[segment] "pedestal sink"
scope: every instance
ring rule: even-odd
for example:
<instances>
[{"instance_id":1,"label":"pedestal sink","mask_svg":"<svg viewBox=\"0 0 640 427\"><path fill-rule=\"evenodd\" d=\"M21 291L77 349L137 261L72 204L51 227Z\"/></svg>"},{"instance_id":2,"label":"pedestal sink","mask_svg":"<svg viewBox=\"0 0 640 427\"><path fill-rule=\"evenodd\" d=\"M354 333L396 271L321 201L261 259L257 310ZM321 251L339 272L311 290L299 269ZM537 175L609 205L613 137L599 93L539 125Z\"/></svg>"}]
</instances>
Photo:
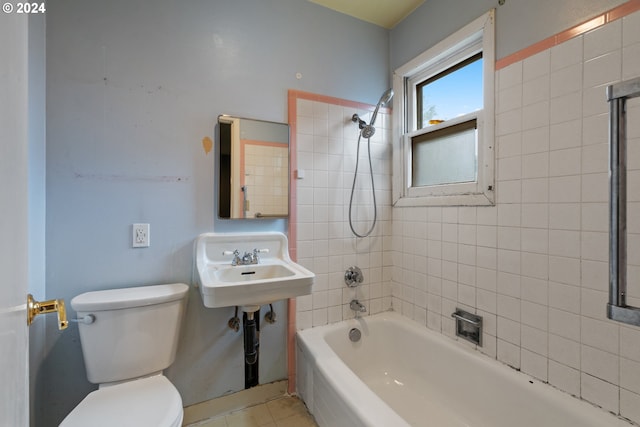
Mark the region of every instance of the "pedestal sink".
<instances>
[{"instance_id":1,"label":"pedestal sink","mask_svg":"<svg viewBox=\"0 0 640 427\"><path fill-rule=\"evenodd\" d=\"M231 306L241 306L245 312L255 311L262 305L272 303L279 300L310 294L312 285L315 279L315 274L291 260L288 250L288 240L284 234L277 232L265 232L263 233L206 233L199 236L195 243L197 279L204 305L211 308ZM254 253L258 255L257 263L241 265L242 261L250 261ZM231 265L235 257L239 265Z\"/></svg>"}]
</instances>

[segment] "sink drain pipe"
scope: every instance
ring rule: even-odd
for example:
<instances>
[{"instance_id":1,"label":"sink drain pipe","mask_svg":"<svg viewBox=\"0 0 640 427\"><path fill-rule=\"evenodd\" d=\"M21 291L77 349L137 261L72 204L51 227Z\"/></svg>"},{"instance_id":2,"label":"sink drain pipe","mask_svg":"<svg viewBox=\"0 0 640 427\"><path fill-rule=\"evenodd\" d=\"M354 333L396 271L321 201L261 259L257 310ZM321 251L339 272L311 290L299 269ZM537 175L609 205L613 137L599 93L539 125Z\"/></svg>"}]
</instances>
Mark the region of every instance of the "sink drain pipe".
<instances>
[{"instance_id":1,"label":"sink drain pipe","mask_svg":"<svg viewBox=\"0 0 640 427\"><path fill-rule=\"evenodd\" d=\"M244 345L245 388L247 389L258 385L259 347L260 321L260 309L254 312L244 312L243 319Z\"/></svg>"}]
</instances>

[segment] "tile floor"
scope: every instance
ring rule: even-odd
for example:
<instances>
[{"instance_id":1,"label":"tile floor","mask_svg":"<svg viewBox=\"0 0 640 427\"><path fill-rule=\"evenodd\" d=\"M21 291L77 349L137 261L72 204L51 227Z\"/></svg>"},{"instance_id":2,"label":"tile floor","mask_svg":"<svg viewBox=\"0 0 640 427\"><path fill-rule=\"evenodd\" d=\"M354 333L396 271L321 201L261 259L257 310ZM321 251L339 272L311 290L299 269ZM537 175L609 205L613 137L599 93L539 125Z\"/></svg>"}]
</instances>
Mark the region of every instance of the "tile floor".
<instances>
[{"instance_id":1,"label":"tile floor","mask_svg":"<svg viewBox=\"0 0 640 427\"><path fill-rule=\"evenodd\" d=\"M212 418L187 425L186 427L318 427L302 401L296 397L292 396L286 396L281 398L276 399L240 410L234 411L226 414L218 415Z\"/></svg>"}]
</instances>

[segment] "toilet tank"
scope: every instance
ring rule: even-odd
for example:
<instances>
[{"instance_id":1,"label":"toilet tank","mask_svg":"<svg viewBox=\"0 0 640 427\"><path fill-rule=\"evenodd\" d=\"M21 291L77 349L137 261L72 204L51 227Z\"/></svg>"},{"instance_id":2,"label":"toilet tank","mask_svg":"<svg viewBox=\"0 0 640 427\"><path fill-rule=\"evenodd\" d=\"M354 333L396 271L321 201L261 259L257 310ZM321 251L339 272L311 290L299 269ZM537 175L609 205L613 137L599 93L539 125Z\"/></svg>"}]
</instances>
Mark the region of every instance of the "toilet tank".
<instances>
[{"instance_id":1,"label":"toilet tank","mask_svg":"<svg viewBox=\"0 0 640 427\"><path fill-rule=\"evenodd\" d=\"M82 348L88 380L93 383L100 384L133 379L162 371L173 363L177 348L181 322L185 309L188 286L182 283L95 291L81 294L71 300L71 305L76 312L79 319L92 315L95 320L91 323L78 323Z\"/></svg>"}]
</instances>

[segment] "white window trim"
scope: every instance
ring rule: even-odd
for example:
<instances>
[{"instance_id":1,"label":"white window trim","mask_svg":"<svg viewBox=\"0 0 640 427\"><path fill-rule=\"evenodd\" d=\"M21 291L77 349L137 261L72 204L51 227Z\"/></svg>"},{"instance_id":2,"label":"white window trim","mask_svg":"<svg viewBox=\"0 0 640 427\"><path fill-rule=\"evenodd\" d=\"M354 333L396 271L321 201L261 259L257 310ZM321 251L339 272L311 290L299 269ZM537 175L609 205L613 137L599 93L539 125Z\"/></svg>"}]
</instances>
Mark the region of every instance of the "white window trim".
<instances>
[{"instance_id":1,"label":"white window trim","mask_svg":"<svg viewBox=\"0 0 640 427\"><path fill-rule=\"evenodd\" d=\"M393 77L393 88L395 93L393 111L393 206L414 206L491 205L495 204L494 149L495 143L494 126L495 24L494 15L494 8L396 70ZM451 184L418 188L409 188L411 136L425 131L415 131L414 117L410 117L408 122L406 114L408 110L415 111L407 105L416 105L411 86L418 75L423 76L426 70L452 58L475 49L479 51L480 37L483 55L484 103L483 110L477 114L478 126L478 174L476 183ZM452 120L436 126L445 127L452 124Z\"/></svg>"}]
</instances>

